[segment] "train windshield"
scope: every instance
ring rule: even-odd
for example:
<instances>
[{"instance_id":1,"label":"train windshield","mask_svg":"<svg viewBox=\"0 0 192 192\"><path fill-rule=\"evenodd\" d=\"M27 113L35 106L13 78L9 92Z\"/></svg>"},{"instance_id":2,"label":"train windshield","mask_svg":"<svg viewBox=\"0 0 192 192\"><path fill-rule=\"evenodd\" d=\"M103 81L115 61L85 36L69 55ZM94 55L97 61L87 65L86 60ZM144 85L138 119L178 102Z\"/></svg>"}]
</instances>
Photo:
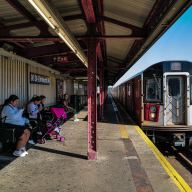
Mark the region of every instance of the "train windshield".
<instances>
[{"instance_id":1,"label":"train windshield","mask_svg":"<svg viewBox=\"0 0 192 192\"><path fill-rule=\"evenodd\" d=\"M180 79L176 78L170 78L168 82L169 92L169 96L179 96L180 94Z\"/></svg>"},{"instance_id":2,"label":"train windshield","mask_svg":"<svg viewBox=\"0 0 192 192\"><path fill-rule=\"evenodd\" d=\"M146 88L145 90L146 100L151 101L160 101L161 99L161 79L159 78L153 78L149 79L146 79Z\"/></svg>"}]
</instances>

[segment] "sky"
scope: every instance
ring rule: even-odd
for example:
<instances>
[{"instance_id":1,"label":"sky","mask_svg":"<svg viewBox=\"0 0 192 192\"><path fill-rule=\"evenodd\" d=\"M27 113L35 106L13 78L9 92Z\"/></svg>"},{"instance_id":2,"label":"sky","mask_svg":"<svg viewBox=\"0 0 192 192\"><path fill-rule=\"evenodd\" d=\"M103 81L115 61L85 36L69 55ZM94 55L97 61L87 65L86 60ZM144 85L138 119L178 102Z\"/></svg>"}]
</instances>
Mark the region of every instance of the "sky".
<instances>
[{"instance_id":1,"label":"sky","mask_svg":"<svg viewBox=\"0 0 192 192\"><path fill-rule=\"evenodd\" d=\"M141 72L148 67L158 62L169 60L181 60L192 61L192 5L170 28L138 61L120 78L114 86L114 87L119 85L137 74Z\"/></svg>"}]
</instances>

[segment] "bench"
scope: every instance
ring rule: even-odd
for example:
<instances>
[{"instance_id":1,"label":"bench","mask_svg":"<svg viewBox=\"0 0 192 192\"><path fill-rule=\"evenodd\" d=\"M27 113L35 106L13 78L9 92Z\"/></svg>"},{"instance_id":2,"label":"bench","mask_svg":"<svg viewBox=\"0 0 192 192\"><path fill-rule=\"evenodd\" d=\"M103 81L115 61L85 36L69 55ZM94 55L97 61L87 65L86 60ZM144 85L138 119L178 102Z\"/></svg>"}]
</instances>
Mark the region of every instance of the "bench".
<instances>
[{"instance_id":1,"label":"bench","mask_svg":"<svg viewBox=\"0 0 192 192\"><path fill-rule=\"evenodd\" d=\"M6 117L2 118L0 120L0 142L4 144L9 143L14 143L16 142L15 133L15 129L13 128L9 128L7 124L5 122Z\"/></svg>"}]
</instances>

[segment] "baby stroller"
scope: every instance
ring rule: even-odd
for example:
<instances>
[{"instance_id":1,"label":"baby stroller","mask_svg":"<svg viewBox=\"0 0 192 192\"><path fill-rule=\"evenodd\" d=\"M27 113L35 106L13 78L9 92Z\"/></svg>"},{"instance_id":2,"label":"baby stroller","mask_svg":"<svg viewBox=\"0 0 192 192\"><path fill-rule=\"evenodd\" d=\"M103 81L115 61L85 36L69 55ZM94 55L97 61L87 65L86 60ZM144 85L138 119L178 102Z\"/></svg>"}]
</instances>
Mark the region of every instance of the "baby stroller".
<instances>
[{"instance_id":1,"label":"baby stroller","mask_svg":"<svg viewBox=\"0 0 192 192\"><path fill-rule=\"evenodd\" d=\"M45 139L49 137L49 138L53 136L57 137L58 140L63 141L64 141L64 137L60 135L61 128L60 127L65 121L67 119L67 115L63 108L51 108L50 113L51 111L52 117L52 119L49 119L44 122L43 133L42 137L38 139L38 143L45 143Z\"/></svg>"}]
</instances>

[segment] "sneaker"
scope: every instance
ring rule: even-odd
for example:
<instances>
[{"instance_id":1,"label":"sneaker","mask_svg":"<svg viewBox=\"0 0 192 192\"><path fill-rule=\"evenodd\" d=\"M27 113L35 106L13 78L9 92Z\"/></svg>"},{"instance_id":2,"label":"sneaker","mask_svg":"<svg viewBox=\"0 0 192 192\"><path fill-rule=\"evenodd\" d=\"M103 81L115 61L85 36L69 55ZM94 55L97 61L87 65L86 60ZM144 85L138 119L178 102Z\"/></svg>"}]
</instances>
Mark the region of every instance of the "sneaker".
<instances>
[{"instance_id":1,"label":"sneaker","mask_svg":"<svg viewBox=\"0 0 192 192\"><path fill-rule=\"evenodd\" d=\"M78 117L77 119L74 119L74 122L79 122L79 121Z\"/></svg>"},{"instance_id":2,"label":"sneaker","mask_svg":"<svg viewBox=\"0 0 192 192\"><path fill-rule=\"evenodd\" d=\"M22 151L27 155L30 154L26 151Z\"/></svg>"},{"instance_id":3,"label":"sneaker","mask_svg":"<svg viewBox=\"0 0 192 192\"><path fill-rule=\"evenodd\" d=\"M44 134L40 131L38 131L37 133L38 135L42 135Z\"/></svg>"},{"instance_id":4,"label":"sneaker","mask_svg":"<svg viewBox=\"0 0 192 192\"><path fill-rule=\"evenodd\" d=\"M31 138L28 142L29 144L34 145L36 144Z\"/></svg>"},{"instance_id":5,"label":"sneaker","mask_svg":"<svg viewBox=\"0 0 192 192\"><path fill-rule=\"evenodd\" d=\"M28 152L27 152L25 147L21 148L22 152L23 151L26 155L28 155Z\"/></svg>"},{"instance_id":6,"label":"sneaker","mask_svg":"<svg viewBox=\"0 0 192 192\"><path fill-rule=\"evenodd\" d=\"M21 150L15 150L13 153L14 156L19 157L25 157L26 155L26 153Z\"/></svg>"}]
</instances>

